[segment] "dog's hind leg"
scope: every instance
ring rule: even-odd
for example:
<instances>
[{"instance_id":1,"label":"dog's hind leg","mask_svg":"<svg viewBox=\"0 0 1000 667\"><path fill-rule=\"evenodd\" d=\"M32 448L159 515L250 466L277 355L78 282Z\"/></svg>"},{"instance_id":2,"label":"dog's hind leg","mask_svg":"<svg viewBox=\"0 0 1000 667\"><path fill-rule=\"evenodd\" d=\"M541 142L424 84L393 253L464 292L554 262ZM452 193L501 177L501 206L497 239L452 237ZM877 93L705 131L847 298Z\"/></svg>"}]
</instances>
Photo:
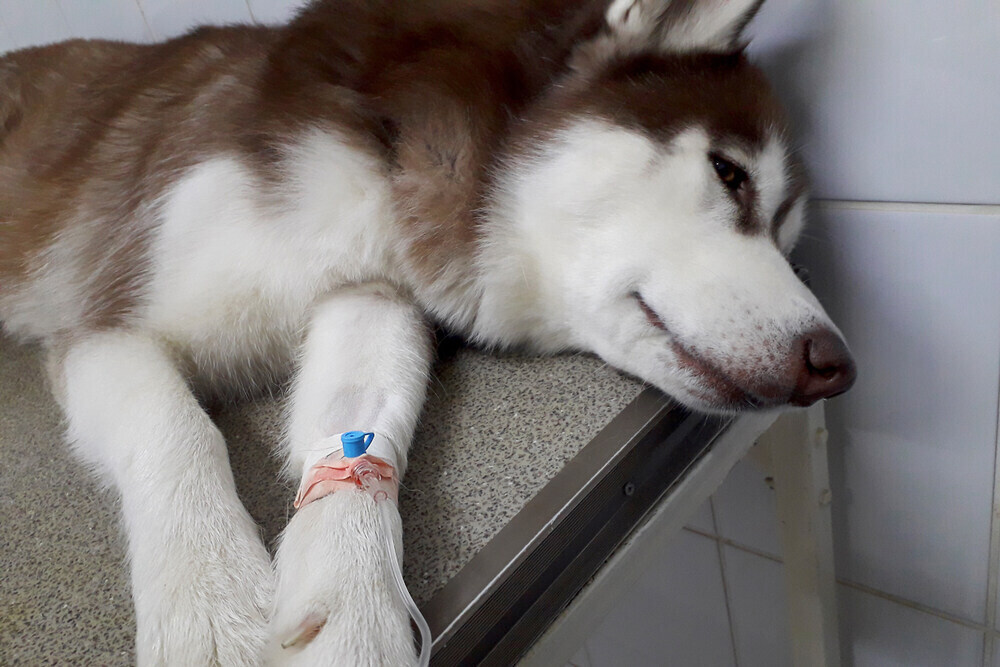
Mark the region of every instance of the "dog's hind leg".
<instances>
[{"instance_id":1,"label":"dog's hind leg","mask_svg":"<svg viewBox=\"0 0 1000 667\"><path fill-rule=\"evenodd\" d=\"M273 578L269 560L254 523L238 499L223 438L198 403L167 354L158 343L138 334L107 332L79 339L54 352L50 363L56 392L67 416L69 437L76 452L110 482L120 494L128 547L137 624L137 662L141 665L251 665L259 663L266 638L266 618Z\"/></svg>"},{"instance_id":2,"label":"dog's hind leg","mask_svg":"<svg viewBox=\"0 0 1000 667\"><path fill-rule=\"evenodd\" d=\"M277 581L269 658L274 664L407 666L415 661L414 644L407 614L393 584L378 507L371 494L347 486L305 505L293 516L281 540L276 561ZM329 450L331 435L354 430L371 431L382 444L377 456L389 460L400 474L424 398L431 359L431 336L419 310L387 286L375 284L352 287L329 296L317 306L303 347L301 365L292 393L287 462L297 481L320 450ZM393 503L391 534L398 555L401 551L401 524Z\"/></svg>"}]
</instances>

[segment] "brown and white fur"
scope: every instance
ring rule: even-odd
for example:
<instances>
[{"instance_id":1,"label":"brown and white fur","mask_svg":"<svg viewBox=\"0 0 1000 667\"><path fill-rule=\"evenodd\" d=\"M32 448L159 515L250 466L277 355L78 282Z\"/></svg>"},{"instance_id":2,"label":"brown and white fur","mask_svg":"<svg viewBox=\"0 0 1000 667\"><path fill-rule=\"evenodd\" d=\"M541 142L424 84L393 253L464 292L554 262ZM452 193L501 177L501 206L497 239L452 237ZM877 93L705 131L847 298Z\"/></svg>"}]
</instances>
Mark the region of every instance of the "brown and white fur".
<instances>
[{"instance_id":1,"label":"brown and white fur","mask_svg":"<svg viewBox=\"0 0 1000 667\"><path fill-rule=\"evenodd\" d=\"M293 376L284 456L297 474L315 442L355 428L376 431L390 443L400 472L421 407L432 353L428 324L442 325L484 346L523 346L546 354L569 349L592 352L698 409L721 412L805 405L847 389L854 365L834 325L785 260L801 229L805 188L789 150L783 117L762 75L742 54L741 33L763 0L319 0L283 28L206 28L156 46L78 40L0 57L0 319L8 333L46 345L54 390L65 411L73 450L120 492L128 541L141 664L406 664L414 657L409 623L388 582L373 503L360 493L338 492L304 508L290 520L273 565L235 491L223 439L195 395L243 395ZM283 651L279 642L302 630L304 623L317 633L311 641Z\"/></svg>"}]
</instances>

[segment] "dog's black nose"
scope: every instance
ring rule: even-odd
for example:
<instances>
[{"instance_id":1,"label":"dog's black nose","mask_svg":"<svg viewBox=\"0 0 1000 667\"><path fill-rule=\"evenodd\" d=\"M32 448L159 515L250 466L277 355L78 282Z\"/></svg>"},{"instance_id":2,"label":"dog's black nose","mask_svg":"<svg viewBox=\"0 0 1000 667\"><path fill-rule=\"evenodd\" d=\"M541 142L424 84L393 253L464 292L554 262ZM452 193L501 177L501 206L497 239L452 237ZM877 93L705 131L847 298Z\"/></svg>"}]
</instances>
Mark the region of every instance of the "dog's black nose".
<instances>
[{"instance_id":1,"label":"dog's black nose","mask_svg":"<svg viewBox=\"0 0 1000 667\"><path fill-rule=\"evenodd\" d=\"M808 406L820 400L838 395L848 390L853 384L856 378L856 368L854 360L840 336L828 329L815 329L798 338L794 347L798 356L799 369L795 388L789 400L791 404L799 406Z\"/></svg>"}]
</instances>

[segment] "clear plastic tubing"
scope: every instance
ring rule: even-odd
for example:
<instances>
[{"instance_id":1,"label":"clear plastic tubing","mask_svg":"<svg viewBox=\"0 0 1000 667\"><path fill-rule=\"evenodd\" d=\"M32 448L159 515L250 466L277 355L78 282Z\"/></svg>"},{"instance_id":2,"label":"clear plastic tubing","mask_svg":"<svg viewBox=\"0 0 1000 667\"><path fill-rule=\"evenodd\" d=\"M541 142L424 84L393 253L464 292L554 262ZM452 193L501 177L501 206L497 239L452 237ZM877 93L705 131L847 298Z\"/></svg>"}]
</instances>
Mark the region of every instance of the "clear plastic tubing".
<instances>
[{"instance_id":1,"label":"clear plastic tubing","mask_svg":"<svg viewBox=\"0 0 1000 667\"><path fill-rule=\"evenodd\" d=\"M391 570L400 595L406 606L410 615L419 629L421 642L418 663L419 667L428 667L430 663L430 655L432 640L430 629L427 623L406 587L402 573L402 569L393 544L391 528L392 523L392 510L389 503L387 499L376 502L381 518L387 554L392 564Z\"/></svg>"},{"instance_id":2,"label":"clear plastic tubing","mask_svg":"<svg viewBox=\"0 0 1000 667\"><path fill-rule=\"evenodd\" d=\"M392 505L387 494L378 485L380 477L376 469L360 461L354 472L362 483L364 489L372 495L378 508L386 552L395 584L402 600L407 608L409 614L416 624L420 633L420 650L418 661L419 667L428 667L430 663L430 655L432 639L429 627L412 597L409 593L403 578L402 567L396 552L392 537Z\"/></svg>"}]
</instances>

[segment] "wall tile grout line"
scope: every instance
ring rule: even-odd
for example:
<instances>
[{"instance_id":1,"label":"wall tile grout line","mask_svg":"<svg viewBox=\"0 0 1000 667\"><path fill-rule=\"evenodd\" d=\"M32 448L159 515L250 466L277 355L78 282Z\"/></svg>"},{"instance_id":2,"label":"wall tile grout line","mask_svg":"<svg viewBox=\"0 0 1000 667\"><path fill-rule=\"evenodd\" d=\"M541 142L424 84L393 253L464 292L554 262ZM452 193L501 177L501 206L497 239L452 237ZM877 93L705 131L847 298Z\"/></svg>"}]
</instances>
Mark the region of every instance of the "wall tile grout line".
<instances>
[{"instance_id":1,"label":"wall tile grout line","mask_svg":"<svg viewBox=\"0 0 1000 667\"><path fill-rule=\"evenodd\" d=\"M255 16L250 0L244 0L249 13L250 18L253 23L259 25L260 23Z\"/></svg>"},{"instance_id":2,"label":"wall tile grout line","mask_svg":"<svg viewBox=\"0 0 1000 667\"><path fill-rule=\"evenodd\" d=\"M723 589L726 612L734 667L739 667L740 663L737 647L735 626L730 598L730 593L726 571L724 548L721 542L713 535L707 535L695 530L690 531L715 541L719 561L720 575ZM718 534L718 525L713 497L708 499L713 531Z\"/></svg>"},{"instance_id":3,"label":"wall tile grout line","mask_svg":"<svg viewBox=\"0 0 1000 667\"><path fill-rule=\"evenodd\" d=\"M994 639L1000 638L1000 630L988 627L987 625L954 615L946 611L934 608L921 603L842 578L837 578L837 583L841 586L859 591L925 614L980 632L993 635ZM707 538L715 540L719 543L782 565L783 561L780 557L718 535L714 535L693 527L684 527L685 530Z\"/></svg>"},{"instance_id":4,"label":"wall tile grout line","mask_svg":"<svg viewBox=\"0 0 1000 667\"><path fill-rule=\"evenodd\" d=\"M137 6L142 18L145 25L148 31L150 36L154 41L160 39L160 38L157 34L153 29L147 17L145 9L142 4L140 0L134 0Z\"/></svg>"},{"instance_id":5,"label":"wall tile grout line","mask_svg":"<svg viewBox=\"0 0 1000 667\"><path fill-rule=\"evenodd\" d=\"M874 201L831 199L824 199L818 198L812 200L815 205L824 210L858 210L888 212L921 213L972 215L1000 215L1000 204L937 203Z\"/></svg>"},{"instance_id":6,"label":"wall tile grout line","mask_svg":"<svg viewBox=\"0 0 1000 667\"><path fill-rule=\"evenodd\" d=\"M713 540L721 542L723 544L783 565L783 558L769 552L763 551L742 543L721 536L721 535L709 533L695 527L687 526L684 529L688 531Z\"/></svg>"},{"instance_id":7,"label":"wall tile grout line","mask_svg":"<svg viewBox=\"0 0 1000 667\"><path fill-rule=\"evenodd\" d=\"M66 26L70 36L73 37L75 30L75 26L71 25L67 17L62 5L63 0L52 0L63 22Z\"/></svg>"},{"instance_id":8,"label":"wall tile grout line","mask_svg":"<svg viewBox=\"0 0 1000 667\"><path fill-rule=\"evenodd\" d=\"M998 583L1000 585L1000 394L998 394L997 415L997 424L994 436L995 447L994 452L995 465L994 470L994 484L991 515L986 610L986 624L990 630L996 631L997 624ZM993 654L996 649L996 632L988 632L984 635L983 652L983 667L990 667L993 663ZM998 387L1000 387L1000 377L998 377Z\"/></svg>"},{"instance_id":9,"label":"wall tile grout line","mask_svg":"<svg viewBox=\"0 0 1000 667\"><path fill-rule=\"evenodd\" d=\"M998 631L990 629L986 625L969 620L935 608L858 583L838 578L837 583L842 586L856 590L922 613L933 616L976 631L996 635Z\"/></svg>"}]
</instances>

